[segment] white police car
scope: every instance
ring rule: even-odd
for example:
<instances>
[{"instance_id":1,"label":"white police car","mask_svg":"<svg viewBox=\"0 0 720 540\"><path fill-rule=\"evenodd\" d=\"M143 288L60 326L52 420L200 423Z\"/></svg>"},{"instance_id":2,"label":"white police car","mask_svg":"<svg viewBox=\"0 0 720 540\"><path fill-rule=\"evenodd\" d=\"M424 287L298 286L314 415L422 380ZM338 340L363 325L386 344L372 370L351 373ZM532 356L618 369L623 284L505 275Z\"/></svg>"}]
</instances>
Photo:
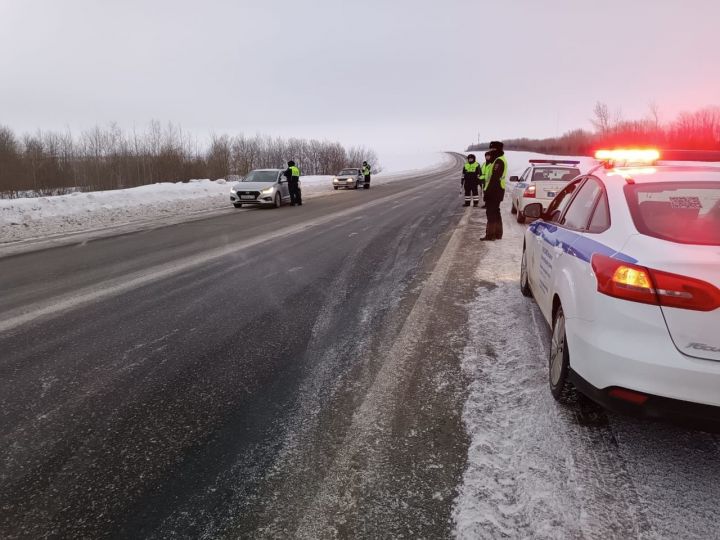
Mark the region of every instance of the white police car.
<instances>
[{"instance_id":1,"label":"white police car","mask_svg":"<svg viewBox=\"0 0 720 540\"><path fill-rule=\"evenodd\" d=\"M552 200L566 184L580 174L580 169L576 166L581 162L573 160L541 159L529 159L530 165L519 178L515 176L510 177L513 187L510 193L511 207L511 214L517 214L517 220L520 224L525 222L525 215L524 210L527 205L534 202L541 202L545 210Z\"/></svg>"},{"instance_id":2,"label":"white police car","mask_svg":"<svg viewBox=\"0 0 720 540\"><path fill-rule=\"evenodd\" d=\"M689 420L701 419L703 425L720 426L720 167L693 165L670 165L657 161L658 151L615 151L596 154L599 159L653 163L642 166L615 167L609 160L565 186L544 213L540 203L527 205L524 213L537 219L525 232L521 270L521 291L527 296L533 295L552 331L549 373L550 392L560 401L567 401L575 389L612 410Z\"/></svg>"}]
</instances>

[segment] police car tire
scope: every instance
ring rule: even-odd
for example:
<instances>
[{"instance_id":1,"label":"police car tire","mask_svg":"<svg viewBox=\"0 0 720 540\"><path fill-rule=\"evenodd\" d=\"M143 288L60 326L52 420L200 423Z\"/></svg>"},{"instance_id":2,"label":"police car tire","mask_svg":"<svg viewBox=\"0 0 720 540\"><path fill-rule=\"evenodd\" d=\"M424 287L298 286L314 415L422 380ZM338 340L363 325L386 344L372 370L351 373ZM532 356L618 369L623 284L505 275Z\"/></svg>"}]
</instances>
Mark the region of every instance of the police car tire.
<instances>
[{"instance_id":1,"label":"police car tire","mask_svg":"<svg viewBox=\"0 0 720 540\"><path fill-rule=\"evenodd\" d=\"M575 389L568 379L569 367L569 351L566 337L564 312L560 304L554 316L548 367L548 375L550 390L553 397L559 402L563 404L568 404L577 401ZM554 364L553 360L557 360L557 347L562 347L560 365ZM553 367L559 369L559 373L553 374Z\"/></svg>"},{"instance_id":2,"label":"police car tire","mask_svg":"<svg viewBox=\"0 0 720 540\"><path fill-rule=\"evenodd\" d=\"M523 296L528 297L532 297L532 292L529 285L527 268L526 255L526 251L524 247L523 249L521 264L520 289Z\"/></svg>"},{"instance_id":3,"label":"police car tire","mask_svg":"<svg viewBox=\"0 0 720 540\"><path fill-rule=\"evenodd\" d=\"M523 212L519 210L517 212L517 222L521 224L524 224L525 222L525 216Z\"/></svg>"},{"instance_id":4,"label":"police car tire","mask_svg":"<svg viewBox=\"0 0 720 540\"><path fill-rule=\"evenodd\" d=\"M512 203L511 208L511 214L517 214L517 209L514 203Z\"/></svg>"},{"instance_id":5,"label":"police car tire","mask_svg":"<svg viewBox=\"0 0 720 540\"><path fill-rule=\"evenodd\" d=\"M233 203L233 206L236 208L242 208L242 203Z\"/></svg>"}]
</instances>

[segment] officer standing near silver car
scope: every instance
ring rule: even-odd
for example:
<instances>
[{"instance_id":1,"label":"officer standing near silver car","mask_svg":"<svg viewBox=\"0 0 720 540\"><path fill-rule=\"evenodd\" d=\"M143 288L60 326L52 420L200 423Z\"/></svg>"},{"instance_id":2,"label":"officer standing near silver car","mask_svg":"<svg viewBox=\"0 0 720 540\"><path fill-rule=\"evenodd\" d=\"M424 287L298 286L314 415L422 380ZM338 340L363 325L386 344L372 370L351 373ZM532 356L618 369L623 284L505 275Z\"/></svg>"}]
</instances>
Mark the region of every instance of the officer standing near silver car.
<instances>
[{"instance_id":1,"label":"officer standing near silver car","mask_svg":"<svg viewBox=\"0 0 720 540\"><path fill-rule=\"evenodd\" d=\"M361 172L364 177L364 189L369 189L370 187L371 175L371 168L368 163L367 161L363 161Z\"/></svg>"},{"instance_id":2,"label":"officer standing near silver car","mask_svg":"<svg viewBox=\"0 0 720 540\"><path fill-rule=\"evenodd\" d=\"M301 190L299 185L300 171L294 161L290 160L288 163L288 167L283 174L288 179L288 188L292 206L296 205L301 206L302 202Z\"/></svg>"}]
</instances>

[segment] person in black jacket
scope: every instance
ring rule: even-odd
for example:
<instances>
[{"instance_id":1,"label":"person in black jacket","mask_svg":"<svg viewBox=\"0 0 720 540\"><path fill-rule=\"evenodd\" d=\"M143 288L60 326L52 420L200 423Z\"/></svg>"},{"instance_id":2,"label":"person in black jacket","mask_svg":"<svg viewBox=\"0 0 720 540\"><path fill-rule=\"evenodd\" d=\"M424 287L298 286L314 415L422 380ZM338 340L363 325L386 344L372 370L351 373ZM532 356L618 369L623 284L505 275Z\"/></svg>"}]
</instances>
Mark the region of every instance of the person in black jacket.
<instances>
[{"instance_id":1,"label":"person in black jacket","mask_svg":"<svg viewBox=\"0 0 720 540\"><path fill-rule=\"evenodd\" d=\"M368 163L367 161L363 161L362 168L361 172L364 177L364 189L369 189L370 187L371 175L371 168Z\"/></svg>"},{"instance_id":2,"label":"person in black jacket","mask_svg":"<svg viewBox=\"0 0 720 540\"><path fill-rule=\"evenodd\" d=\"M492 166L487 170L486 175L489 174L489 180L486 181L484 197L486 206L487 218L487 227L485 236L481 240L497 240L502 239L503 233L503 227L500 208L500 205L504 197L505 187L505 179L507 175L507 164L503 149L504 146L502 142L494 141L490 143L490 151L492 151Z\"/></svg>"},{"instance_id":3,"label":"person in black jacket","mask_svg":"<svg viewBox=\"0 0 720 540\"><path fill-rule=\"evenodd\" d=\"M294 161L290 160L288 163L288 167L283 174L288 179L288 188L292 206L296 205L301 206L302 204L301 190L299 185L300 171Z\"/></svg>"},{"instance_id":4,"label":"person in black jacket","mask_svg":"<svg viewBox=\"0 0 720 540\"><path fill-rule=\"evenodd\" d=\"M464 165L462 174L461 185L464 189L465 198L463 206L468 207L472 201L474 207L479 206L478 193L478 187L480 182L481 170L481 166L476 160L476 156L470 153L467 157L467 161Z\"/></svg>"}]
</instances>

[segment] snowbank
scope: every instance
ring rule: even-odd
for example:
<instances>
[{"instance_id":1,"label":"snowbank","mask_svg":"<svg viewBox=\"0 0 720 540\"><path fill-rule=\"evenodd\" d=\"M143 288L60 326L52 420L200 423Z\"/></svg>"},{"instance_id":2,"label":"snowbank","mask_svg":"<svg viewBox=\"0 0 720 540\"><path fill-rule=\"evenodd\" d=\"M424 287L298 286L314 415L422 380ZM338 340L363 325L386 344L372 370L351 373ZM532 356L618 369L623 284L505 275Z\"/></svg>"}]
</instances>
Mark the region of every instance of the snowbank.
<instances>
[{"instance_id":1,"label":"snowbank","mask_svg":"<svg viewBox=\"0 0 720 540\"><path fill-rule=\"evenodd\" d=\"M166 182L126 189L83 193L77 192L66 195L32 198L0 199L0 245L32 239L48 239L67 235L121 228L132 225L140 226L159 222L177 222L211 213L236 211L230 204L229 196L230 184L221 179L213 181L205 179L174 183ZM441 167L450 156L439 154L399 156L390 162L390 171L373 176L373 184L380 184L404 178L411 174L413 169L431 169ZM309 198L334 193L331 175L317 176L302 176L301 183L304 196Z\"/></svg>"}]
</instances>

